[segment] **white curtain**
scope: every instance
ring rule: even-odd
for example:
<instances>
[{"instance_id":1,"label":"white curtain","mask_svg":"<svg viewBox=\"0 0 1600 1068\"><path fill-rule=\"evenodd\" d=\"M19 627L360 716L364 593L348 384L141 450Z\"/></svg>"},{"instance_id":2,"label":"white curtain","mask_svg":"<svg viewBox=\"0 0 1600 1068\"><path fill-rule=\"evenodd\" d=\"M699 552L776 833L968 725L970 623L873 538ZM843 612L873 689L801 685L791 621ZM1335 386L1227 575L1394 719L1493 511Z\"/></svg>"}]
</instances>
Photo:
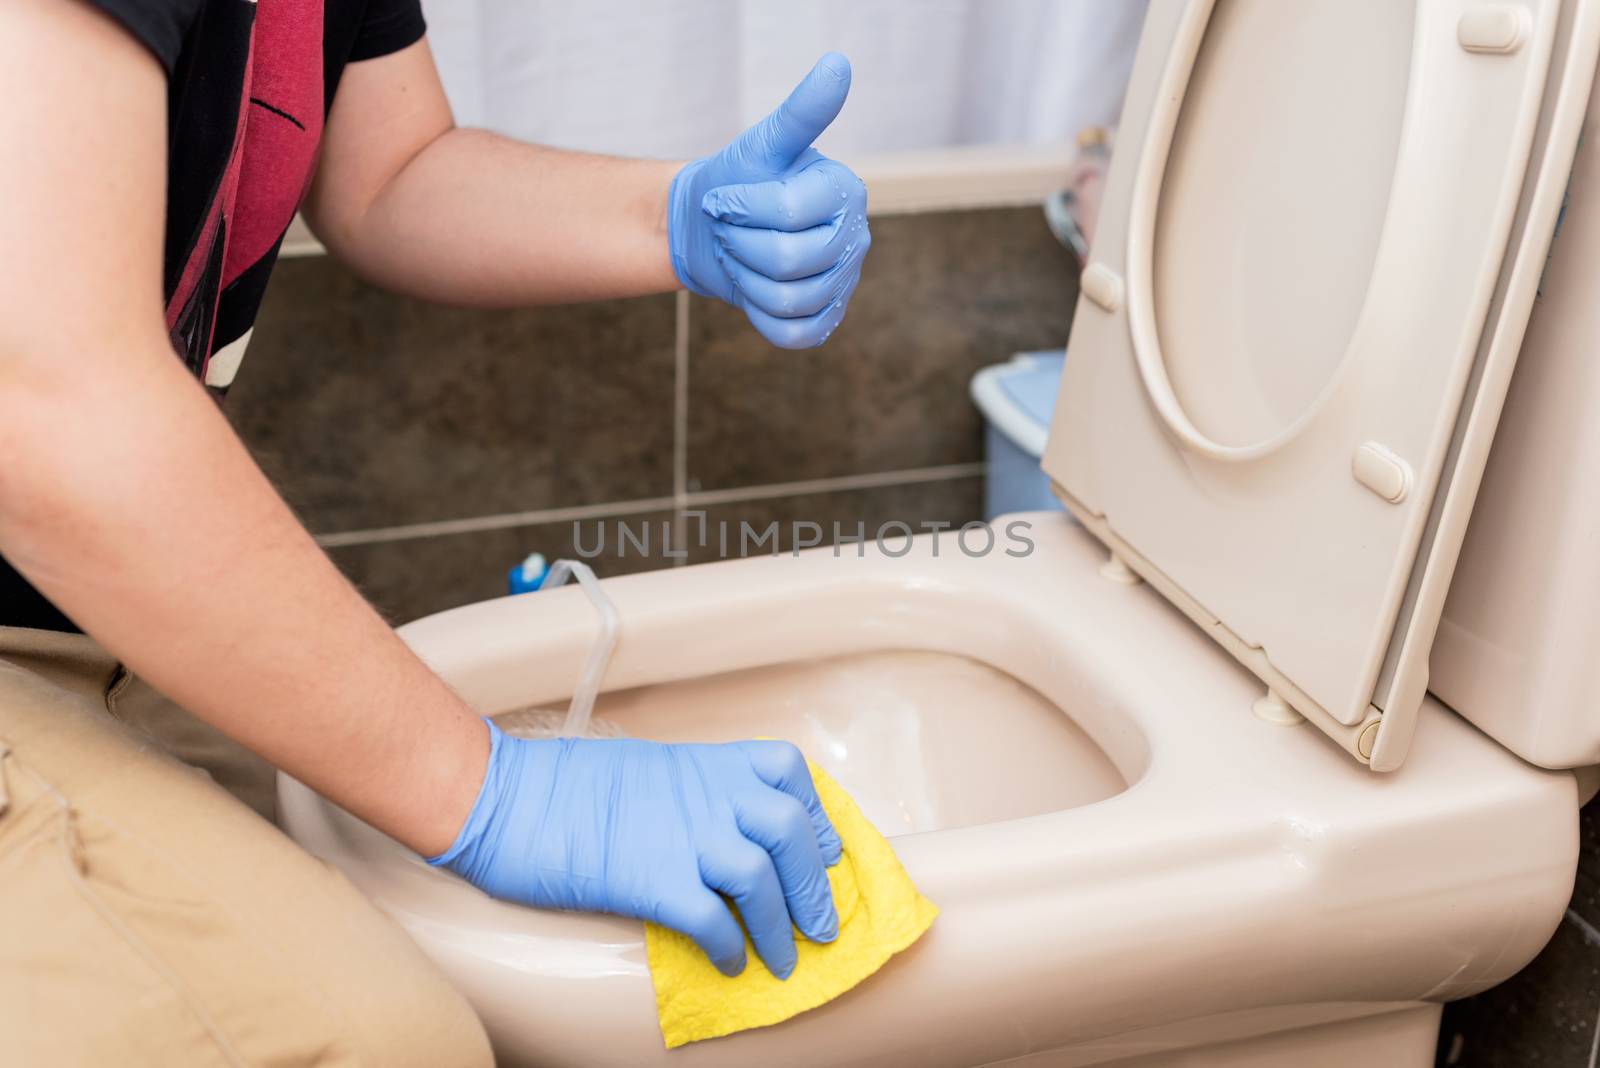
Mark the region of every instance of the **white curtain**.
<instances>
[{"instance_id":1,"label":"white curtain","mask_svg":"<svg viewBox=\"0 0 1600 1068\"><path fill-rule=\"evenodd\" d=\"M843 51L855 68L851 99L819 147L839 157L966 144L1068 142L1085 126L1115 122L1147 0L570 0L425 0L430 37L458 121L544 144L631 155L681 157L708 154L780 101L823 51Z\"/></svg>"}]
</instances>

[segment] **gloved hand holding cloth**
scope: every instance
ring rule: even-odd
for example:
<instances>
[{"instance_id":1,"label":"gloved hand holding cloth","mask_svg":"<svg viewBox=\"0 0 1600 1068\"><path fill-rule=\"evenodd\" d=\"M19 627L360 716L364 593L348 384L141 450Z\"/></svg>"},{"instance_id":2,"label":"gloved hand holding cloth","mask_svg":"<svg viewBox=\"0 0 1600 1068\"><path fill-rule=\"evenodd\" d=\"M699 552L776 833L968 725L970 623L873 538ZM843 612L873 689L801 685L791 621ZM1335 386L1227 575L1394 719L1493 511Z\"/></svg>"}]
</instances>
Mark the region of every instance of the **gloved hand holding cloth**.
<instances>
[{"instance_id":1,"label":"gloved hand holding cloth","mask_svg":"<svg viewBox=\"0 0 1600 1068\"><path fill-rule=\"evenodd\" d=\"M668 1048L776 1023L819 1006L859 984L928 931L939 910L918 892L889 846L840 787L789 743L773 741L677 745L623 739L519 739L506 736L491 722L491 757L480 796L453 846L429 863L448 867L495 896L536 906L610 912L648 920L645 941L663 1040ZM745 931L763 964L745 965Z\"/></svg>"},{"instance_id":2,"label":"gloved hand holding cloth","mask_svg":"<svg viewBox=\"0 0 1600 1068\"><path fill-rule=\"evenodd\" d=\"M840 859L841 843L818 799L803 756L787 742L757 741L717 745L673 745L633 739L520 739L507 736L490 722L491 748L485 779L473 808L452 847L429 862L450 869L495 897L539 907L604 912L653 921L689 935L724 975L745 969L745 936L720 893L736 904L755 948L774 976L788 977L796 962L793 927L815 942L832 941L839 929L826 867Z\"/></svg>"}]
</instances>

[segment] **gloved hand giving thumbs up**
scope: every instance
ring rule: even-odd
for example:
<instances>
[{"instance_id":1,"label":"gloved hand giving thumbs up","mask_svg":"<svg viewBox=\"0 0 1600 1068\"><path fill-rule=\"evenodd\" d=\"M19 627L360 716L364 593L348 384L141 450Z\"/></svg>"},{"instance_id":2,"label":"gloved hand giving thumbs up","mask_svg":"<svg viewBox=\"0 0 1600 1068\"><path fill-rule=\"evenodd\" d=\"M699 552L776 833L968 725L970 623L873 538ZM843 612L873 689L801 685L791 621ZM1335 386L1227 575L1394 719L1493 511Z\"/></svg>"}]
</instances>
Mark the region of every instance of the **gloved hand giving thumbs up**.
<instances>
[{"instance_id":1,"label":"gloved hand giving thumbs up","mask_svg":"<svg viewBox=\"0 0 1600 1068\"><path fill-rule=\"evenodd\" d=\"M757 330L773 344L787 348L811 348L824 342L843 318L869 245L865 185L845 166L820 154L810 145L841 111L852 75L846 58L829 52L815 66L783 103L714 156L687 164L673 180L668 200L668 241L674 270L682 284L697 294L716 297L743 310Z\"/></svg>"}]
</instances>

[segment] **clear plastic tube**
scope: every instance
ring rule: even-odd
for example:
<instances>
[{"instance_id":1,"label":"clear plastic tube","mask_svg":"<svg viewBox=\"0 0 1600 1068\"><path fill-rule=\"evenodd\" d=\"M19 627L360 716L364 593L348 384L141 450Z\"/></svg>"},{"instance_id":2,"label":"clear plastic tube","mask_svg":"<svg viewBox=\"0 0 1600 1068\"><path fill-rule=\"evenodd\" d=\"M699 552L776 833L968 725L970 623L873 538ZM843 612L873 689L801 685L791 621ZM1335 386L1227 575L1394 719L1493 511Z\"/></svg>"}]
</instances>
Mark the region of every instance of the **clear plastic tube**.
<instances>
[{"instance_id":1,"label":"clear plastic tube","mask_svg":"<svg viewBox=\"0 0 1600 1068\"><path fill-rule=\"evenodd\" d=\"M583 737L589 733L593 707L620 633L620 615L589 566L579 561L560 559L552 565L540 590L549 590L561 587L570 577L575 576L594 607L599 619L599 632L590 650L581 675L572 697L562 735L570 737Z\"/></svg>"}]
</instances>

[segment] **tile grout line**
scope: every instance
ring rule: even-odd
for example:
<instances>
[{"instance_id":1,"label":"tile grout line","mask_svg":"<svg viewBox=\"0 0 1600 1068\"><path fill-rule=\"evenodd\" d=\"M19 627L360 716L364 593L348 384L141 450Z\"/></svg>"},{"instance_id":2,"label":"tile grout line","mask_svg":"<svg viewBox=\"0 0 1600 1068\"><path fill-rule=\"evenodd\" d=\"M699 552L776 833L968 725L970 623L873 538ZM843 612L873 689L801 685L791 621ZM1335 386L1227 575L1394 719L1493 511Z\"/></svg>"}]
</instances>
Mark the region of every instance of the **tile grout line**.
<instances>
[{"instance_id":1,"label":"tile grout line","mask_svg":"<svg viewBox=\"0 0 1600 1068\"><path fill-rule=\"evenodd\" d=\"M1586 943L1591 946L1600 946L1600 930L1574 909L1570 907L1566 910L1564 919L1578 928ZM1591 1043L1591 1048L1587 1064L1589 1068L1597 1068L1597 1060L1600 1060L1600 1013L1597 1013Z\"/></svg>"},{"instance_id":2,"label":"tile grout line","mask_svg":"<svg viewBox=\"0 0 1600 1068\"><path fill-rule=\"evenodd\" d=\"M470 533L556 522L600 519L635 513L738 503L812 493L836 492L957 480L982 476L986 467L981 461L904 470L750 486L724 490L689 492L678 495L518 512L321 534L315 539L324 549Z\"/></svg>"},{"instance_id":3,"label":"tile grout line","mask_svg":"<svg viewBox=\"0 0 1600 1068\"><path fill-rule=\"evenodd\" d=\"M671 509L674 504L674 497L660 497L490 515L321 534L316 536L317 544L327 548L419 539L456 534L480 532L546 523L608 518L616 515Z\"/></svg>"},{"instance_id":4,"label":"tile grout line","mask_svg":"<svg viewBox=\"0 0 1600 1068\"><path fill-rule=\"evenodd\" d=\"M1591 1050L1588 1062L1588 1068L1596 1068L1597 1062L1597 1056L1600 1056L1600 1019L1597 1019L1595 1033L1591 1043Z\"/></svg>"},{"instance_id":5,"label":"tile grout line","mask_svg":"<svg viewBox=\"0 0 1600 1068\"><path fill-rule=\"evenodd\" d=\"M689 325L690 303L688 290L679 290L676 295L674 320L673 485L674 508L672 523L672 543L681 547L687 544L686 520L684 514L688 501L688 430L689 408ZM674 556L673 567L687 563L685 556Z\"/></svg>"},{"instance_id":6,"label":"tile grout line","mask_svg":"<svg viewBox=\"0 0 1600 1068\"><path fill-rule=\"evenodd\" d=\"M1600 947L1600 929L1598 929L1573 908L1569 907L1565 914L1566 919L1574 924L1584 936L1586 941L1592 946Z\"/></svg>"},{"instance_id":7,"label":"tile grout line","mask_svg":"<svg viewBox=\"0 0 1600 1068\"><path fill-rule=\"evenodd\" d=\"M686 505L700 507L826 492L844 491L944 481L981 476L985 470L985 463L975 462L896 471L805 480L690 493L686 495Z\"/></svg>"}]
</instances>

